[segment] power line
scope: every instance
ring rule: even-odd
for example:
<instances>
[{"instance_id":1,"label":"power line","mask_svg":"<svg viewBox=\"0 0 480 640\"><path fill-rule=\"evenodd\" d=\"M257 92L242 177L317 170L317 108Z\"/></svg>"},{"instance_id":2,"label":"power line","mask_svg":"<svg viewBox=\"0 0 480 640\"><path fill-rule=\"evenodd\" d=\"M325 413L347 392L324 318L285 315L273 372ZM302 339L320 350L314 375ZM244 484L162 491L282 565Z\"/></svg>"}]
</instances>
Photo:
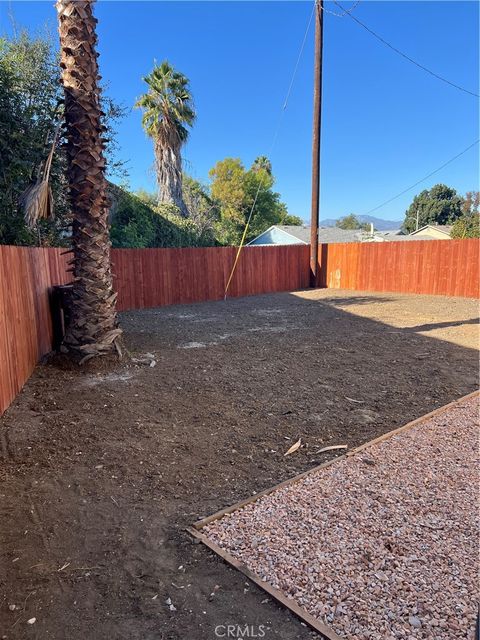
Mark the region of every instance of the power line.
<instances>
[{"instance_id":1,"label":"power line","mask_svg":"<svg viewBox=\"0 0 480 640\"><path fill-rule=\"evenodd\" d=\"M284 114L287 108L300 62L302 57L315 10L316 2L313 2L313 7L306 28L291 78L290 82L276 128L272 141L270 152L271 155L275 146L283 119Z\"/></svg>"},{"instance_id":2,"label":"power line","mask_svg":"<svg viewBox=\"0 0 480 640\"><path fill-rule=\"evenodd\" d=\"M427 73L449 85L459 90L475 97L480 98L480 95L452 82L419 63L409 56L392 45L366 25L351 13L351 9L347 10L343 7L335 0L334 0L334 4L339 7L342 11L363 28L386 46Z\"/></svg>"},{"instance_id":3,"label":"power line","mask_svg":"<svg viewBox=\"0 0 480 640\"><path fill-rule=\"evenodd\" d=\"M429 178L454 161L464 154L479 143L480 139L478 139L473 143L471 144L465 149L455 156L450 159L439 167L413 184L396 195L389 199L385 201L381 204L371 209L362 215L367 215L381 208L401 196L421 183Z\"/></svg>"},{"instance_id":4,"label":"power line","mask_svg":"<svg viewBox=\"0 0 480 640\"><path fill-rule=\"evenodd\" d=\"M323 7L323 12L338 17L342 18L349 14L350 13L359 5L360 1L361 0L356 0L350 8L351 9L344 9L342 6L343 13L338 13L330 10Z\"/></svg>"},{"instance_id":5,"label":"power line","mask_svg":"<svg viewBox=\"0 0 480 640\"><path fill-rule=\"evenodd\" d=\"M285 112L287 108L299 65L305 46L313 17L316 6L316 0L313 3L312 11L308 22L293 71L286 95L279 117L276 129L273 136L269 154L271 156L275 147ZM227 282L224 294L224 298L226 299L228 291L230 285L245 241L249 226L263 183L260 179L258 187L249 213L240 244L237 251L230 275Z\"/></svg>"}]
</instances>

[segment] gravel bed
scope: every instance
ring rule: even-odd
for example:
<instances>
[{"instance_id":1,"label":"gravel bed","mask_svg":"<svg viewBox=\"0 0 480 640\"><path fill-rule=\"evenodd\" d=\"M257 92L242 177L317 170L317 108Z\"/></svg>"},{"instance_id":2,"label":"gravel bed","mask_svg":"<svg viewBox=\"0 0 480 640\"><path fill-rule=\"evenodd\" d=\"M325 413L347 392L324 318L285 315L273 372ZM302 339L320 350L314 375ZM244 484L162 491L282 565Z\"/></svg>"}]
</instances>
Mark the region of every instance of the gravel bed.
<instances>
[{"instance_id":1,"label":"gravel bed","mask_svg":"<svg viewBox=\"0 0 480 640\"><path fill-rule=\"evenodd\" d=\"M300 606L334 630L339 636L353 640L473 640L478 598L479 483L478 470L478 420L480 403L477 395L454 406L431 419L308 476L208 525L202 530L211 540L241 561L259 577L295 600Z\"/></svg>"}]
</instances>

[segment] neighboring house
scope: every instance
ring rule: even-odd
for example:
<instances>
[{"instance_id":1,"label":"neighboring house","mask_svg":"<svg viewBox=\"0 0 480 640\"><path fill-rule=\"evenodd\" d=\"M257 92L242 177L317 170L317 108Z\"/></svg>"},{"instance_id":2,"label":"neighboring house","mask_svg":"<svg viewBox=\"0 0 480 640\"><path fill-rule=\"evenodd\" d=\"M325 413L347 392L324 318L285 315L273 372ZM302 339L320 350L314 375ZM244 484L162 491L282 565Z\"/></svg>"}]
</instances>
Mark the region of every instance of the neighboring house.
<instances>
[{"instance_id":1,"label":"neighboring house","mask_svg":"<svg viewBox=\"0 0 480 640\"><path fill-rule=\"evenodd\" d=\"M387 230L377 232L386 240L393 240L391 241L397 240L399 236L404 236L404 231L403 233L402 229L398 228L398 229Z\"/></svg>"},{"instance_id":2,"label":"neighboring house","mask_svg":"<svg viewBox=\"0 0 480 640\"><path fill-rule=\"evenodd\" d=\"M309 245L310 241L310 227L306 225L297 226L291 225L274 225L248 243L250 245L278 245L301 244ZM324 243L359 242L358 234L362 232L355 230L344 230L336 228L319 228L319 242Z\"/></svg>"},{"instance_id":3,"label":"neighboring house","mask_svg":"<svg viewBox=\"0 0 480 640\"><path fill-rule=\"evenodd\" d=\"M310 242L310 227L306 225L297 226L289 225L274 225L248 243L251 246L302 244L308 245ZM376 232L372 233L359 230L346 230L334 227L319 227L318 234L319 243L335 243L384 241L385 239L382 234Z\"/></svg>"},{"instance_id":4,"label":"neighboring house","mask_svg":"<svg viewBox=\"0 0 480 640\"><path fill-rule=\"evenodd\" d=\"M452 227L451 225L438 225L428 224L421 228L411 233L410 233L408 237L415 237L415 239L428 239L445 240L452 239L450 235Z\"/></svg>"},{"instance_id":5,"label":"neighboring house","mask_svg":"<svg viewBox=\"0 0 480 640\"><path fill-rule=\"evenodd\" d=\"M346 230L334 227L320 227L318 233L319 243L371 242L436 240L440 239L445 240L450 239L451 226L445 225L427 225L405 236L400 229L379 232L372 229L368 231L358 230ZM310 241L310 227L306 225L297 226L287 225L274 225L248 243L252 246L303 244L308 245Z\"/></svg>"}]
</instances>

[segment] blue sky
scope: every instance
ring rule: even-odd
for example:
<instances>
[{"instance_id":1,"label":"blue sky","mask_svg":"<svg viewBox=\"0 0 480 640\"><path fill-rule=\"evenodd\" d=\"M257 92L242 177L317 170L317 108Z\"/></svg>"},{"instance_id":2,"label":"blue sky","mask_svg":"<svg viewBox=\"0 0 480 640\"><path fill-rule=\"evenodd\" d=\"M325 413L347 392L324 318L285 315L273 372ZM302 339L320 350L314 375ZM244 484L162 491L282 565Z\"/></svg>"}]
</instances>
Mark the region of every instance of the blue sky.
<instances>
[{"instance_id":1,"label":"blue sky","mask_svg":"<svg viewBox=\"0 0 480 640\"><path fill-rule=\"evenodd\" d=\"M312 2L121 2L101 0L96 6L101 72L114 98L130 108L143 90L142 76L150 71L154 61L168 60L189 77L199 116L184 153L188 173L205 182L210 168L220 159L239 156L247 166L259 155L268 154L312 6ZM321 189L321 218L337 217L353 212L364 213L411 185L479 138L478 99L438 81L388 49L349 18L326 14L324 28L324 66ZM479 7L476 2L388 2L363 0L353 11L360 20L405 53L455 83L478 93L478 39ZM310 201L313 41L313 22L272 158L277 189L292 213L308 220ZM118 130L122 158L129 160L130 187L154 190L153 147L142 131L140 111L132 109ZM479 188L478 146L428 180L372 215L400 220L416 192L442 181L462 192ZM0 33L10 31L8 14L11 7L18 25L34 30L49 22L55 34L55 12L52 1L12 2L0 1ZM332 2L326 2L327 10L339 11Z\"/></svg>"}]
</instances>

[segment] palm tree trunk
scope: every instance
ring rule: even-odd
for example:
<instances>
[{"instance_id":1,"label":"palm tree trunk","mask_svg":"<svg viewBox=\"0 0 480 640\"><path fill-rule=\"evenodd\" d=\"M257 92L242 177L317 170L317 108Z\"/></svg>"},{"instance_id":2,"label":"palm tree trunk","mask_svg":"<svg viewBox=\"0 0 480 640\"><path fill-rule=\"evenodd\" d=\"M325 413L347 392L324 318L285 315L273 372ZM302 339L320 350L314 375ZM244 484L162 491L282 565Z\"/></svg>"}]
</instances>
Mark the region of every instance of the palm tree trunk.
<instances>
[{"instance_id":1,"label":"palm tree trunk","mask_svg":"<svg viewBox=\"0 0 480 640\"><path fill-rule=\"evenodd\" d=\"M182 188L182 162L180 150L180 146L170 145L166 145L158 139L155 143L155 153L159 203L172 204L179 208L181 217L188 217L189 214L183 199Z\"/></svg>"},{"instance_id":2,"label":"palm tree trunk","mask_svg":"<svg viewBox=\"0 0 480 640\"><path fill-rule=\"evenodd\" d=\"M92 7L94 0L58 0L56 6L59 20L62 78L65 95L65 118L67 137L67 155L70 203L73 216L72 240L74 281L73 285L71 319L62 349L81 363L97 355L119 352L118 341L121 331L117 324L116 313L116 294L113 290L110 262L110 244L108 224L108 202L106 191L103 127L101 121L101 112L95 28L97 21L93 16Z\"/></svg>"}]
</instances>

